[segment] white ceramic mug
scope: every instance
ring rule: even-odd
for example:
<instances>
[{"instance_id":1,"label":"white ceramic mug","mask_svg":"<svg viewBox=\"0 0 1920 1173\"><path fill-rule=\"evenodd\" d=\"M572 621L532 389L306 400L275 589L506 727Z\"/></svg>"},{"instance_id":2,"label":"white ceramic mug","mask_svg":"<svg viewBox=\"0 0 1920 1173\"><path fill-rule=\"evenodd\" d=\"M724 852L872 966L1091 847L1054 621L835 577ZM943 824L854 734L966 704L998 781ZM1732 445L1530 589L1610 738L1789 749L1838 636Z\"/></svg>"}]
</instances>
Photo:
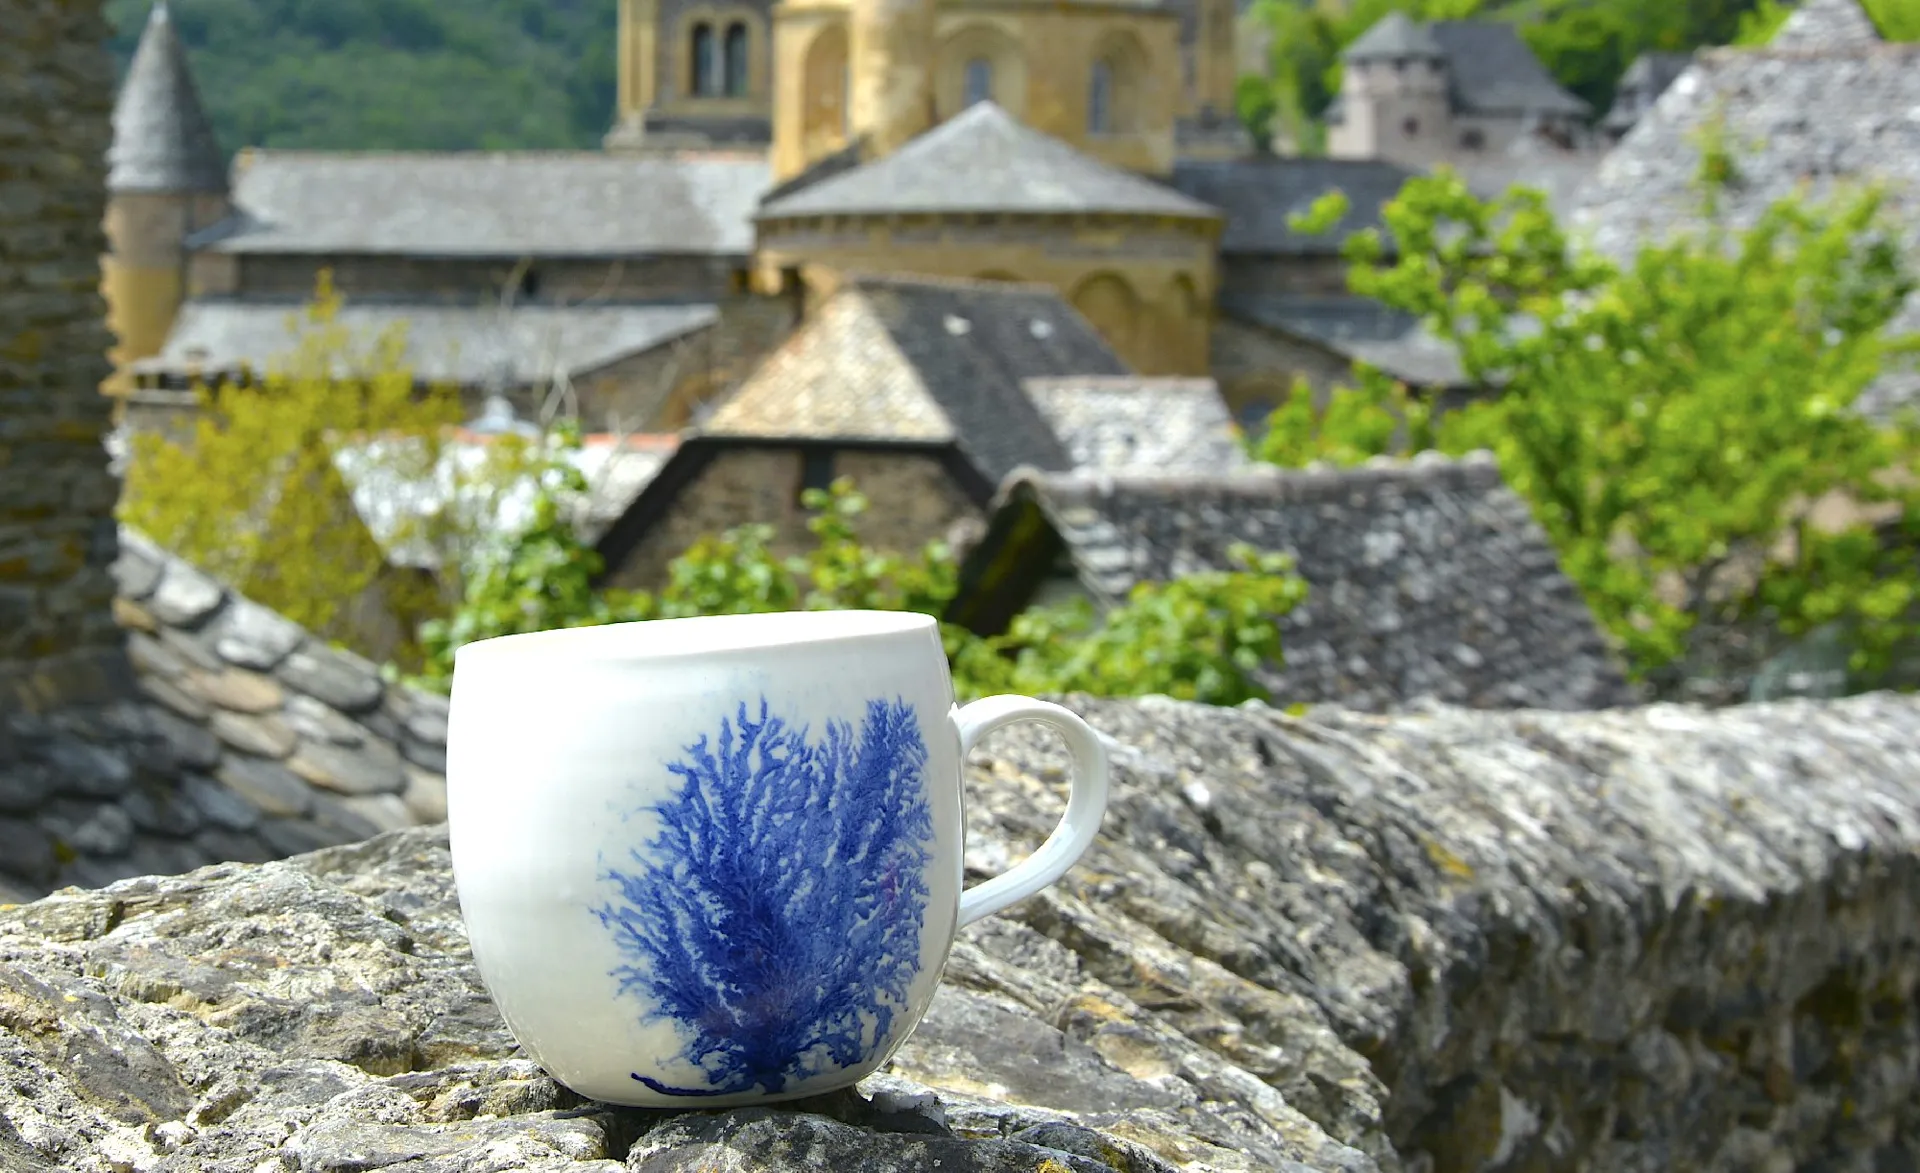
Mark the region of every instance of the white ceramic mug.
<instances>
[{"instance_id":1,"label":"white ceramic mug","mask_svg":"<svg viewBox=\"0 0 1920 1173\"><path fill-rule=\"evenodd\" d=\"M720 1107L808 1096L852 1084L879 1067L917 1025L932 998L958 928L1038 892L1067 872L1095 838L1107 803L1107 763L1100 740L1080 718L1059 706L1023 697L995 696L957 708L935 620L912 612L826 611L695 618L550 631L478 641L457 651L448 738L448 809L455 882L478 970L516 1039L557 1080L591 1099L628 1105ZM963 892L963 756L991 729L1036 720L1063 735L1075 765L1065 817L1033 856L1006 873Z\"/></svg>"}]
</instances>

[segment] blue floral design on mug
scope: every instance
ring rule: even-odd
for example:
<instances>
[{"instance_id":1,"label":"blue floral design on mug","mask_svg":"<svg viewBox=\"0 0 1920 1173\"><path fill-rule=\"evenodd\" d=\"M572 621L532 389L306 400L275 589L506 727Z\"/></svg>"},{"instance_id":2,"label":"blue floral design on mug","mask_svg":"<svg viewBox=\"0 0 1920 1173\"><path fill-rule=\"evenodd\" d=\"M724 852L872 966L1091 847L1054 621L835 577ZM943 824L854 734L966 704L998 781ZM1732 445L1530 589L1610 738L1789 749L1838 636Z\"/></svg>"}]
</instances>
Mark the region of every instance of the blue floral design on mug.
<instances>
[{"instance_id":1,"label":"blue floral design on mug","mask_svg":"<svg viewBox=\"0 0 1920 1173\"><path fill-rule=\"evenodd\" d=\"M706 1087L678 1087L635 1072L631 1077L660 1095L710 1096L789 1090L816 1076L865 1063L889 1042L896 1010L908 1014L908 989L920 970L934 828L926 777L928 754L914 706L903 700L869 700L857 733L847 721L828 721L818 742L770 711L764 695L755 717L745 704L711 736L703 735L665 768L681 780L669 797L647 808L660 819L658 835L630 854L634 870L609 869L605 877L619 893L596 911L625 962L611 972L621 991L646 1005L643 1021L671 1021L682 1044L679 1059L705 1074Z\"/></svg>"}]
</instances>

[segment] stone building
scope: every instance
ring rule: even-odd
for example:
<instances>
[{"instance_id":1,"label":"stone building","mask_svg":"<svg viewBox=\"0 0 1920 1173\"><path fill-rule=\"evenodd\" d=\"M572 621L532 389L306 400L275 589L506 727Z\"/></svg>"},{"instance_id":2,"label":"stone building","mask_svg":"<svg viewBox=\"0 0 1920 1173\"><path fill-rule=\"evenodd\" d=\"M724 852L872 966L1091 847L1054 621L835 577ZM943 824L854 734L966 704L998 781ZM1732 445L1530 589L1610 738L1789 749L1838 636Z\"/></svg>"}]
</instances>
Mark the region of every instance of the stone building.
<instances>
[{"instance_id":1,"label":"stone building","mask_svg":"<svg viewBox=\"0 0 1920 1173\"><path fill-rule=\"evenodd\" d=\"M1258 156L1232 119L1235 8L1230 0L1008 9L979 0L854 0L809 8L664 0L620 0L620 88L604 151L409 153L242 150L222 169L165 6L155 7L121 96L116 159L166 159L166 165L115 171L106 289L122 338L114 391L137 385L149 409L180 408L183 388L210 374L256 376L293 345L284 323L326 268L362 331L406 323L417 374L527 401L547 382L578 388L591 427L677 430L706 412L832 288L840 270L1046 282L1067 298L1138 372L1199 377L1256 362L1282 387L1303 367L1334 368L1347 356L1312 330L1261 351L1230 340L1216 353L1217 324L1240 321L1229 287L1288 284L1301 256L1240 247L1236 220L1292 209L1351 177L1363 219L1403 174ZM1340 281L1317 271L1298 282L1319 291Z\"/></svg>"},{"instance_id":2,"label":"stone building","mask_svg":"<svg viewBox=\"0 0 1920 1173\"><path fill-rule=\"evenodd\" d=\"M1891 113L1920 107L1920 45L1884 42L1857 0L1806 0L1765 47L1704 49L1604 162L1583 190L1571 220L1602 252L1625 258L1639 246L1703 227L1705 211L1697 181L1706 131L1726 146L1735 180L1717 195L1718 213L1729 226L1745 226L1780 198L1802 195L1818 199L1877 183L1884 191L1882 210L1910 256L1920 257L1920 122ZM1862 397L1858 406L1876 416L1920 400L1920 375L1909 364L1893 365ZM1920 331L1920 293L1888 324L1891 333Z\"/></svg>"},{"instance_id":3,"label":"stone building","mask_svg":"<svg viewBox=\"0 0 1920 1173\"><path fill-rule=\"evenodd\" d=\"M14 197L0 202L0 301L13 309L0 328L0 424L8 438L0 469L0 904L67 883L98 885L126 876L182 871L222 859L267 859L443 816L444 703L385 683L374 666L330 647L117 528L112 514L119 490L104 443L112 404L98 392L110 369L98 287L105 233L127 227L106 212L111 63L98 4L0 0L0 158ZM131 220L190 218L209 178L166 155L113 154L113 175L138 187ZM171 295L163 270L130 262L105 277ZM169 58L148 53L137 67L145 76L180 79Z\"/></svg>"},{"instance_id":4,"label":"stone building","mask_svg":"<svg viewBox=\"0 0 1920 1173\"><path fill-rule=\"evenodd\" d=\"M962 565L960 590L944 617L983 635L997 634L1026 606L1080 595L1105 608L1121 603L1136 584L1231 568L1226 552L1236 541L1291 555L1310 589L1306 601L1282 619L1284 662L1257 674L1279 704L1329 701L1360 709L1391 709L1424 697L1479 707L1584 709L1628 703L1632 696L1598 626L1524 502L1507 487L1489 457L1453 461L1427 454L1405 463L1382 461L1357 469L1171 474L1158 469L1099 475L1022 470L1004 481L985 534Z\"/></svg>"},{"instance_id":5,"label":"stone building","mask_svg":"<svg viewBox=\"0 0 1920 1173\"><path fill-rule=\"evenodd\" d=\"M1586 123L1592 113L1586 102L1561 87L1519 36L1514 24L1495 21L1416 21L1398 10L1385 16L1344 50L1341 91L1327 112L1329 154L1335 158L1387 160L1416 170L1500 158L1526 139L1540 140L1566 152L1591 153Z\"/></svg>"},{"instance_id":6,"label":"stone building","mask_svg":"<svg viewBox=\"0 0 1920 1173\"><path fill-rule=\"evenodd\" d=\"M598 541L608 586L656 588L664 581L666 564L701 535L749 522L770 525L777 553L794 553L808 542L801 494L848 476L871 501L861 538L882 549L909 550L979 523L1000 482L1016 467L1117 469L1208 461L1217 471L1244 464L1218 391L1209 379L1134 376L1097 330L1047 286L915 277L856 275L843 282L814 315L678 448Z\"/></svg>"}]
</instances>

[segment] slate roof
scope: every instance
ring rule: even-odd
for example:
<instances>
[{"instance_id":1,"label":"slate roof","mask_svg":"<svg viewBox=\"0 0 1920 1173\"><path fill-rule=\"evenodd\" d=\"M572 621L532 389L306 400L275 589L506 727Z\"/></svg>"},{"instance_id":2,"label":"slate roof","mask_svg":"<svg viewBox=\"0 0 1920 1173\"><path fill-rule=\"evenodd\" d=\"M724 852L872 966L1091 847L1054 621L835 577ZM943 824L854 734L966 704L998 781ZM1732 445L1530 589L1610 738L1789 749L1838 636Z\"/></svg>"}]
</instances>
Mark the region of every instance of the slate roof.
<instances>
[{"instance_id":1,"label":"slate roof","mask_svg":"<svg viewBox=\"0 0 1920 1173\"><path fill-rule=\"evenodd\" d=\"M1026 379L1023 386L1068 454L1072 467L1110 473L1145 471L1219 473L1235 471L1251 465L1215 380L1208 378L1141 376L1069 376Z\"/></svg>"},{"instance_id":2,"label":"slate roof","mask_svg":"<svg viewBox=\"0 0 1920 1173\"><path fill-rule=\"evenodd\" d=\"M1465 384L1465 375L1456 349L1427 331L1415 317L1367 298L1351 296L1321 297L1290 295L1258 295L1223 298L1220 311L1229 316L1312 342L1349 359L1367 362L1394 378L1422 387L1451 387Z\"/></svg>"},{"instance_id":3,"label":"slate roof","mask_svg":"<svg viewBox=\"0 0 1920 1173\"><path fill-rule=\"evenodd\" d=\"M1047 474L1022 471L1003 485L988 533L963 566L961 593L947 617L973 626L1026 600L990 597L1022 574L1016 562L1052 561L1048 542L1035 540L1023 516L1036 508L1083 588L1102 604L1118 602L1134 584L1229 567L1224 553L1237 540L1293 555L1311 590L1306 602L1283 619L1285 664L1261 674L1277 703L1334 702L1359 709L1390 709L1426 696L1479 707L1594 708L1627 702L1627 688L1591 615L1525 505L1502 481L1489 456L1459 461L1427 456L1350 470L1263 470L1262 475L1210 476ZM1030 574L1015 591L1038 588Z\"/></svg>"},{"instance_id":4,"label":"slate roof","mask_svg":"<svg viewBox=\"0 0 1920 1173\"><path fill-rule=\"evenodd\" d=\"M1402 11L1395 10L1380 19L1347 47L1341 55L1344 59L1361 61L1387 59L1431 58L1444 56L1444 51L1424 23L1415 21Z\"/></svg>"},{"instance_id":5,"label":"slate roof","mask_svg":"<svg viewBox=\"0 0 1920 1173\"><path fill-rule=\"evenodd\" d=\"M1364 228L1381 228L1380 209L1415 172L1384 161L1257 156L1233 160L1178 160L1170 179L1172 186L1193 199L1223 210L1228 218L1219 246L1224 254L1336 255L1345 237ZM1306 212L1317 198L1336 188L1346 194L1351 205L1347 216L1330 233L1307 237L1290 229L1288 217Z\"/></svg>"},{"instance_id":6,"label":"slate roof","mask_svg":"<svg viewBox=\"0 0 1920 1173\"><path fill-rule=\"evenodd\" d=\"M955 443L988 481L995 483L1017 465L1065 469L1070 461L1022 384L1032 377L1069 375L1129 376L1130 370L1098 333L1049 286L915 277L854 275L722 404L700 429L703 436Z\"/></svg>"},{"instance_id":7,"label":"slate roof","mask_svg":"<svg viewBox=\"0 0 1920 1173\"><path fill-rule=\"evenodd\" d=\"M761 206L756 219L824 215L1004 212L1038 214L1111 213L1213 219L1216 210L1155 182L1082 154L1066 143L1023 125L991 100L975 104L880 159L826 177Z\"/></svg>"},{"instance_id":8,"label":"slate roof","mask_svg":"<svg viewBox=\"0 0 1920 1173\"><path fill-rule=\"evenodd\" d=\"M1768 47L1773 49L1816 51L1859 48L1877 43L1882 40L1871 19L1857 0L1803 0L1776 32Z\"/></svg>"},{"instance_id":9,"label":"slate roof","mask_svg":"<svg viewBox=\"0 0 1920 1173\"><path fill-rule=\"evenodd\" d=\"M247 151L235 161L234 200L241 214L192 238L191 246L216 252L376 254L434 257L589 257L663 255L747 255L754 246L749 216L772 179L763 153L628 156L590 152L353 152Z\"/></svg>"},{"instance_id":10,"label":"slate roof","mask_svg":"<svg viewBox=\"0 0 1920 1173\"><path fill-rule=\"evenodd\" d=\"M1562 87L1518 34L1516 26L1500 21L1435 21L1427 27L1449 60L1449 88L1455 111L1474 114L1542 114L1585 116L1592 110L1588 104Z\"/></svg>"},{"instance_id":11,"label":"slate roof","mask_svg":"<svg viewBox=\"0 0 1920 1173\"><path fill-rule=\"evenodd\" d=\"M165 0L159 0L153 6L120 89L112 115L113 135L108 155L110 191L197 192L218 193L227 190L225 167L212 129L201 103L184 49L175 32Z\"/></svg>"},{"instance_id":12,"label":"slate roof","mask_svg":"<svg viewBox=\"0 0 1920 1173\"><path fill-rule=\"evenodd\" d=\"M521 305L508 312L489 306L448 304L392 304L364 301L343 305L335 321L364 346L394 327L405 329L405 357L419 380L481 387L499 379L512 386L542 385L562 370L577 378L717 322L718 308L705 303L567 306ZM299 306L275 301L203 299L186 302L160 354L135 365L135 371L175 373L270 370L296 347Z\"/></svg>"},{"instance_id":13,"label":"slate roof","mask_svg":"<svg viewBox=\"0 0 1920 1173\"><path fill-rule=\"evenodd\" d=\"M1920 46L1857 40L1834 48L1766 48L1705 50L1599 166L1570 220L1605 254L1626 259L1640 244L1699 229L1701 201L1696 184L1701 130L1719 119L1739 180L1719 197L1721 213L1733 227L1748 225L1773 201L1802 192L1821 199L1844 187L1876 182L1885 187L1884 211L1911 251L1920 256L1920 123L1906 113L1920 107ZM1920 396L1920 378L1905 370L1887 373L1860 401L1861 409L1876 415ZM1920 295L1910 300L1890 327L1899 333L1920 330ZM1796 15L1819 14L1809 6Z\"/></svg>"}]
</instances>

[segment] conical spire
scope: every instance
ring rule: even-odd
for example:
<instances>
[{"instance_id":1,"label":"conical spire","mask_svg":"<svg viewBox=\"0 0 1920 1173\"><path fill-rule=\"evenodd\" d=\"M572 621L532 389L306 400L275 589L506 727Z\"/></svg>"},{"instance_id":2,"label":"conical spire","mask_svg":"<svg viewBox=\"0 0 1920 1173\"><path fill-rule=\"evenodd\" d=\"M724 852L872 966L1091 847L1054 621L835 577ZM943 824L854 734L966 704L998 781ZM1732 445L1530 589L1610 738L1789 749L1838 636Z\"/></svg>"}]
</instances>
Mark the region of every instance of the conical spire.
<instances>
[{"instance_id":1,"label":"conical spire","mask_svg":"<svg viewBox=\"0 0 1920 1173\"><path fill-rule=\"evenodd\" d=\"M109 191L226 192L227 183L220 151L194 85L185 52L173 28L165 0L155 1L120 92L113 115L113 139L109 157Z\"/></svg>"}]
</instances>

